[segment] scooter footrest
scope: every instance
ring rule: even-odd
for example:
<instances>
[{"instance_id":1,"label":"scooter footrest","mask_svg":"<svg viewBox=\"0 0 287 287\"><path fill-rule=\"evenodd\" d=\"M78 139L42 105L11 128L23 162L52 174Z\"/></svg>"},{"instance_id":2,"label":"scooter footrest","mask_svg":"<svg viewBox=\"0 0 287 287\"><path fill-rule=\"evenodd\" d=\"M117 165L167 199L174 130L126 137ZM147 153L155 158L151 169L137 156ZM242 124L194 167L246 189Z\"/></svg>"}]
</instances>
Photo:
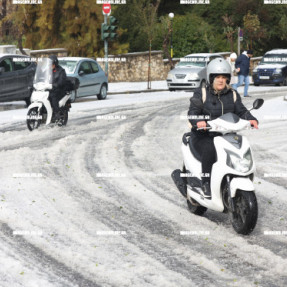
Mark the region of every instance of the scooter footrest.
<instances>
[{"instance_id":1,"label":"scooter footrest","mask_svg":"<svg viewBox=\"0 0 287 287\"><path fill-rule=\"evenodd\" d=\"M196 177L191 177L187 178L187 181L190 186L195 187L199 187L201 188L202 186L201 181Z\"/></svg>"},{"instance_id":2,"label":"scooter footrest","mask_svg":"<svg viewBox=\"0 0 287 287\"><path fill-rule=\"evenodd\" d=\"M183 172L179 169L177 169L172 172L171 176L175 184L182 195L186 198L187 194L187 189L186 184L184 180L180 175Z\"/></svg>"}]
</instances>

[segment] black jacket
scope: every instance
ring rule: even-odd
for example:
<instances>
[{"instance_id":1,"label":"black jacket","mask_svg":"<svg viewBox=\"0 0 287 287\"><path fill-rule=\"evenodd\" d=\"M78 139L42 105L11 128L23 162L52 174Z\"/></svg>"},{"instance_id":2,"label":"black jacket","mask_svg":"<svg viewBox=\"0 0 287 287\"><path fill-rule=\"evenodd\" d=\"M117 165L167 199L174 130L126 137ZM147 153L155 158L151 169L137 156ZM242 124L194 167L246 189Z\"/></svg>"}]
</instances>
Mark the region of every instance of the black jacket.
<instances>
[{"instance_id":1,"label":"black jacket","mask_svg":"<svg viewBox=\"0 0 287 287\"><path fill-rule=\"evenodd\" d=\"M241 54L237 59L235 63L235 67L238 68L240 68L238 75L248 76L249 75L250 59L247 55L243 54Z\"/></svg>"},{"instance_id":2,"label":"black jacket","mask_svg":"<svg viewBox=\"0 0 287 287\"><path fill-rule=\"evenodd\" d=\"M59 65L54 68L52 75L52 87L51 96L55 96L59 98L61 98L65 96L66 75L66 73L64 69L60 66Z\"/></svg>"},{"instance_id":3,"label":"black jacket","mask_svg":"<svg viewBox=\"0 0 287 287\"><path fill-rule=\"evenodd\" d=\"M206 99L203 105L203 109L196 107L191 101L190 105L189 112L188 110L189 121L193 127L193 131L196 131L196 126L197 122L207 120L213 120L217 118L226 113L231 112L239 116L240 118L248 120L254 120L258 121L246 108L242 103L240 95L236 91L236 100L234 103L233 90L230 88L226 88L217 94L215 92L210 86L207 86L206 91ZM200 87L199 89L195 90L193 97L199 99L202 103L202 91Z\"/></svg>"}]
</instances>

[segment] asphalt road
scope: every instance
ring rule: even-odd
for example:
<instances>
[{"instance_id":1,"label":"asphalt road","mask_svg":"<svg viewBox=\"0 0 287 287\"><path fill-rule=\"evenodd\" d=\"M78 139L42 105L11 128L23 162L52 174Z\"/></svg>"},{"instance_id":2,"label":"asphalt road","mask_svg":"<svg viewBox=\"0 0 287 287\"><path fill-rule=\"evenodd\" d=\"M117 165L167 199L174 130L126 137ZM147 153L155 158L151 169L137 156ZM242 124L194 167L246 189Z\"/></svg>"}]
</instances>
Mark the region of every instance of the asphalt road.
<instances>
[{"instance_id":1,"label":"asphalt road","mask_svg":"<svg viewBox=\"0 0 287 287\"><path fill-rule=\"evenodd\" d=\"M262 178L266 167L261 163L255 182L259 209L259 219L255 230L250 236L242 236L235 233L227 215L209 211L202 217L190 214L185 200L177 190L170 176L173 170L181 167L182 160L180 148L181 135L187 131L187 126L180 116L185 115L189 105L188 98L157 103L155 98L155 102L132 106L116 107L83 113L80 117L71 119L66 128L42 128L30 134L24 123L8 127L0 135L0 176L1 180L0 195L0 286L155 286L247 286L282 287L287 286L287 235L266 235L266 231L273 230L287 231L286 222L287 199L276 200L286 192L286 181L278 182ZM264 142L258 142L257 138L264 135L263 129L256 134L249 133L250 141L255 144L254 152L256 160L263 162L266 157L273 157L269 150L264 148ZM115 117L115 119L97 118L98 114ZM287 160L278 154L281 164L286 166ZM249 107L253 99L242 99ZM30 174L30 177L20 177L21 173ZM191 235L183 235L182 231L190 231ZM266 99L273 95L262 95Z\"/></svg>"}]
</instances>

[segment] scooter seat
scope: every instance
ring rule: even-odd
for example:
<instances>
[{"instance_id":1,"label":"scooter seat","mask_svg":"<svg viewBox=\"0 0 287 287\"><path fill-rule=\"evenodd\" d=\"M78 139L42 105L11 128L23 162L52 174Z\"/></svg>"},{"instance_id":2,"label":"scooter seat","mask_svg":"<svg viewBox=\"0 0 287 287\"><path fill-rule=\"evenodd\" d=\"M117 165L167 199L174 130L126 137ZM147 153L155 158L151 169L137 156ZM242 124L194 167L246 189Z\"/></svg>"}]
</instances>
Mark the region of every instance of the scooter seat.
<instances>
[{"instance_id":1,"label":"scooter seat","mask_svg":"<svg viewBox=\"0 0 287 287\"><path fill-rule=\"evenodd\" d=\"M193 144L192 136L190 136L189 139L189 147L192 154L197 160L201 162L201 157L197 150L196 150L194 145Z\"/></svg>"}]
</instances>

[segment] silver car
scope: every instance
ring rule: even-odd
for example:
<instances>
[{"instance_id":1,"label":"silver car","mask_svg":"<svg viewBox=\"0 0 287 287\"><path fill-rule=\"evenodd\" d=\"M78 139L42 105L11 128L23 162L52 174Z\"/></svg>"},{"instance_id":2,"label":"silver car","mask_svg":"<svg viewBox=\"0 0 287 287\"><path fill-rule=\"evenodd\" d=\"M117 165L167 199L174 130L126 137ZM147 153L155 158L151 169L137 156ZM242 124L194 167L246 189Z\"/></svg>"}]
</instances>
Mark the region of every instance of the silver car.
<instances>
[{"instance_id":1,"label":"silver car","mask_svg":"<svg viewBox=\"0 0 287 287\"><path fill-rule=\"evenodd\" d=\"M76 98L97 95L98 99L101 100L105 99L107 95L108 85L108 79L104 72L98 63L94 60L89 58L71 57L62 57L58 58L60 66L64 68L68 77L75 77L79 79L80 84L78 89L76 93L73 92L71 96L72 103Z\"/></svg>"},{"instance_id":2,"label":"silver car","mask_svg":"<svg viewBox=\"0 0 287 287\"><path fill-rule=\"evenodd\" d=\"M191 89L195 89L206 85L207 77L206 67L210 61L216 58L224 58L218 53L198 53L196 54L190 54L180 59L180 62L176 65L174 69L169 72L167 78L167 84L170 91Z\"/></svg>"}]
</instances>

